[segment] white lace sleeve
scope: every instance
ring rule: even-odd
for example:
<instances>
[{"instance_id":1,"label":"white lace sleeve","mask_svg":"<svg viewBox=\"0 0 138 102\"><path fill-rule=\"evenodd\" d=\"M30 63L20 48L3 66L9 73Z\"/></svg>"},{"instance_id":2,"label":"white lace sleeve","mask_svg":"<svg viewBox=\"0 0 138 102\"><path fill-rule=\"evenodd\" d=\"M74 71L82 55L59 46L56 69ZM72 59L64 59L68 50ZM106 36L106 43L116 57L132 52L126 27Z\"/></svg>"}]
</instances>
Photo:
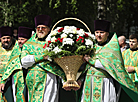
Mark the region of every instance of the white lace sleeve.
<instances>
[{"instance_id":1,"label":"white lace sleeve","mask_svg":"<svg viewBox=\"0 0 138 102\"><path fill-rule=\"evenodd\" d=\"M95 63L95 67L98 68L100 68L104 70L106 69L104 67L99 60L97 59Z\"/></svg>"},{"instance_id":2,"label":"white lace sleeve","mask_svg":"<svg viewBox=\"0 0 138 102\"><path fill-rule=\"evenodd\" d=\"M26 69L29 67L31 67L35 62L34 55L28 55L26 56L21 59L22 67Z\"/></svg>"}]
</instances>

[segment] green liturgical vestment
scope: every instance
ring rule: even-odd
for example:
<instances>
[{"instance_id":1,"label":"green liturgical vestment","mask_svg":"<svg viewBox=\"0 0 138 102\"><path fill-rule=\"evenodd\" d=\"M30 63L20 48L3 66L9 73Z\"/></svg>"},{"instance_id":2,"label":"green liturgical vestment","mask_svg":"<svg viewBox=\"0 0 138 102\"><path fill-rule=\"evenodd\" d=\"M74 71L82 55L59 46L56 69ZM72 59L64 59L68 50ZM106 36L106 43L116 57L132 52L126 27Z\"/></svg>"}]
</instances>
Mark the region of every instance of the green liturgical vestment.
<instances>
[{"instance_id":1,"label":"green liturgical vestment","mask_svg":"<svg viewBox=\"0 0 138 102\"><path fill-rule=\"evenodd\" d=\"M1 61L0 66L0 76L2 76L4 71L4 68L7 63L12 51L12 48L11 50L7 50L2 47L0 47L0 63Z\"/></svg>"},{"instance_id":2,"label":"green liturgical vestment","mask_svg":"<svg viewBox=\"0 0 138 102\"><path fill-rule=\"evenodd\" d=\"M134 51L133 51L129 49L128 49L124 51L123 50L122 55L124 60L124 64L126 69L130 66L134 67L135 71L130 73L129 74L130 77L135 84L138 84L138 75L137 77L138 73L138 50Z\"/></svg>"},{"instance_id":3,"label":"green liturgical vestment","mask_svg":"<svg viewBox=\"0 0 138 102\"><path fill-rule=\"evenodd\" d=\"M2 82L0 83L5 83L6 79L7 80L12 74L13 76L15 87L15 88L16 94L15 92L16 98L16 102L25 102L24 94L23 93L24 89L25 85L24 87L24 82L23 73L20 60L21 50L19 47L18 42L16 42L16 43L11 54L10 59L9 59L7 64L6 65L4 73L2 77Z\"/></svg>"},{"instance_id":4,"label":"green liturgical vestment","mask_svg":"<svg viewBox=\"0 0 138 102\"><path fill-rule=\"evenodd\" d=\"M22 56L22 58L28 55L34 55L35 62L32 66L28 68L28 72L26 78L26 82L29 93L29 102L42 102L44 98L44 93L46 85L47 77L47 73L52 73L54 75L62 77L64 79L65 79L65 75L61 68L57 66L57 65L46 60L44 62L43 57L45 54L42 52L44 51L43 46L45 45L46 41L42 41L38 40L38 37L37 39L36 34L34 34L23 46L21 58ZM51 89L46 89L49 90ZM49 97L51 97L50 95ZM52 89L52 86L51 87Z\"/></svg>"},{"instance_id":5,"label":"green liturgical vestment","mask_svg":"<svg viewBox=\"0 0 138 102\"><path fill-rule=\"evenodd\" d=\"M1 83L1 79L5 69L5 66L8 62L8 60L10 56L13 49L13 46L12 49L7 50L2 47L1 42L0 44L0 81ZM1 102L3 102L2 96L0 92L0 98Z\"/></svg>"},{"instance_id":6,"label":"green liturgical vestment","mask_svg":"<svg viewBox=\"0 0 138 102\"><path fill-rule=\"evenodd\" d=\"M87 72L84 84L83 93L83 99L81 99L81 102L103 102L102 99L103 89L104 81L103 83L104 78L110 78L115 79L132 99L136 102L138 101L138 95L137 91L135 87L135 83L133 83L125 69L123 62L123 61L120 49L117 38L116 34L114 34L110 41L106 44L103 46L95 46L96 48L95 55L91 56L93 58L89 59L89 64L87 64L86 69ZM106 70L100 69L102 68L97 68L95 67L95 63L97 59L98 59L105 69ZM106 92L109 93L111 92Z\"/></svg>"}]
</instances>

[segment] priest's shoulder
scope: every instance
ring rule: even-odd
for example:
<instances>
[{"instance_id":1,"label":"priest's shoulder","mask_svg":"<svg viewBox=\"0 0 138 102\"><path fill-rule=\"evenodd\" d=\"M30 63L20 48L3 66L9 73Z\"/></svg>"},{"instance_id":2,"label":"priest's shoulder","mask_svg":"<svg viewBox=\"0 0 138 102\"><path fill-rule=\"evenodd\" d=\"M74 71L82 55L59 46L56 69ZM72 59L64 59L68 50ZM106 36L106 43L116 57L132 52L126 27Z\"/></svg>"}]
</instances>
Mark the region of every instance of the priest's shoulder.
<instances>
[{"instance_id":1,"label":"priest's shoulder","mask_svg":"<svg viewBox=\"0 0 138 102\"><path fill-rule=\"evenodd\" d=\"M129 53L130 52L130 48L125 50L121 53L124 54Z\"/></svg>"}]
</instances>

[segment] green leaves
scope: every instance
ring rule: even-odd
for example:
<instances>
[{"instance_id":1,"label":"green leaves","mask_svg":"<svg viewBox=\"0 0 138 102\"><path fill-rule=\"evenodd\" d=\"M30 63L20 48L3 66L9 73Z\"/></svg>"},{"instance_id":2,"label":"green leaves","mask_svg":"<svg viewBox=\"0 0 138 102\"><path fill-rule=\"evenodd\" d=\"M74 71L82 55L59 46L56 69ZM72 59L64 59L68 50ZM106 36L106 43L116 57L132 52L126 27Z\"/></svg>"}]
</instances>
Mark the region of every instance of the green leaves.
<instances>
[{"instance_id":1,"label":"green leaves","mask_svg":"<svg viewBox=\"0 0 138 102\"><path fill-rule=\"evenodd\" d=\"M94 48L89 49L88 50L86 46L82 46L78 47L78 48L75 52L76 55L86 55L84 54L92 55L94 52Z\"/></svg>"},{"instance_id":2,"label":"green leaves","mask_svg":"<svg viewBox=\"0 0 138 102\"><path fill-rule=\"evenodd\" d=\"M54 6L53 9L58 8L60 6L61 6L60 0L55 0L57 1Z\"/></svg>"}]
</instances>

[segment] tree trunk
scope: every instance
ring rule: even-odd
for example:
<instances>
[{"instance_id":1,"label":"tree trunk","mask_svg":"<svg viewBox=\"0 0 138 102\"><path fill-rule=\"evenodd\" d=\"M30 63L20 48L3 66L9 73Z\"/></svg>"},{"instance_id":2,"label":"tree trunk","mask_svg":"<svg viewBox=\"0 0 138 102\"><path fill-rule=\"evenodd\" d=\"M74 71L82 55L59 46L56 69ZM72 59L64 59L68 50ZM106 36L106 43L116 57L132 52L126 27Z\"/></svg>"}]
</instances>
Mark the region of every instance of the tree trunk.
<instances>
[{"instance_id":1,"label":"tree trunk","mask_svg":"<svg viewBox=\"0 0 138 102\"><path fill-rule=\"evenodd\" d=\"M98 17L96 17L100 20L107 18L106 17L106 9L105 4L106 6L106 1L104 0L98 0Z\"/></svg>"}]
</instances>

